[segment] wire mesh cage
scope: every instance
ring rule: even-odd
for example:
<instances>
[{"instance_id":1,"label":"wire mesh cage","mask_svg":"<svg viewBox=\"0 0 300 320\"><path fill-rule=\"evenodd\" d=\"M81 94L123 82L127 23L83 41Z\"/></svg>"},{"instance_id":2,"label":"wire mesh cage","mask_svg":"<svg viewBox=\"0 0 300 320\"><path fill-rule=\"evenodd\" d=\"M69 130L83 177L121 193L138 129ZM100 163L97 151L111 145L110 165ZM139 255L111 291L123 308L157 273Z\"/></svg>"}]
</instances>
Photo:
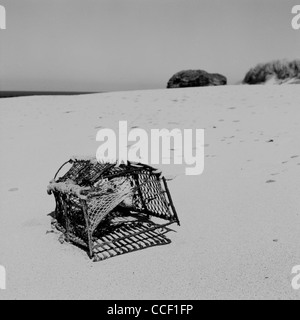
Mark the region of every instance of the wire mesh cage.
<instances>
[{"instance_id":1,"label":"wire mesh cage","mask_svg":"<svg viewBox=\"0 0 300 320\"><path fill-rule=\"evenodd\" d=\"M66 241L74 243L86 250L91 258L95 261L103 260L118 255L154 246L167 244L171 242L165 234L171 230L168 226L174 223L180 224L165 178L153 167L139 163L130 163L117 165L116 163L102 163L93 158L86 158L74 157L61 166L48 187L48 193L53 194L56 202L54 224L57 229L63 233ZM59 173L66 164L72 165L65 174L58 178Z\"/></svg>"}]
</instances>

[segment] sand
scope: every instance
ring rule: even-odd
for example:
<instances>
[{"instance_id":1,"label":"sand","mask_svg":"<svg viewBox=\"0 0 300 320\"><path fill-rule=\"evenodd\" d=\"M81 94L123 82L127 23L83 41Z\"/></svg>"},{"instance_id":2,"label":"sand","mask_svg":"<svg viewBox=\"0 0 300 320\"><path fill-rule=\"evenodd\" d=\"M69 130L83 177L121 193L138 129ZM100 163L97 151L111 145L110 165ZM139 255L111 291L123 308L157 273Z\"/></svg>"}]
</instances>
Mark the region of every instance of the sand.
<instances>
[{"instance_id":1,"label":"sand","mask_svg":"<svg viewBox=\"0 0 300 320\"><path fill-rule=\"evenodd\" d=\"M300 164L300 91L297 85L281 86L235 86L107 93L77 96L48 96L0 99L0 143L1 149L0 172L0 265L5 266L7 273L7 290L0 290L0 299L300 299L300 292L291 289L292 267L300 264L300 184L299 180ZM55 209L54 198L46 194L46 187L60 165L74 154L95 154L99 143L94 140L100 127L117 128L119 120L127 120L129 127L154 128L205 128L205 170L201 176L185 176L185 166L167 166L163 171L174 178L169 185L181 222L181 227L174 226L175 232L168 235L173 240L170 245L152 248L94 263L77 247L58 241L59 234L51 233L49 214Z\"/></svg>"}]
</instances>

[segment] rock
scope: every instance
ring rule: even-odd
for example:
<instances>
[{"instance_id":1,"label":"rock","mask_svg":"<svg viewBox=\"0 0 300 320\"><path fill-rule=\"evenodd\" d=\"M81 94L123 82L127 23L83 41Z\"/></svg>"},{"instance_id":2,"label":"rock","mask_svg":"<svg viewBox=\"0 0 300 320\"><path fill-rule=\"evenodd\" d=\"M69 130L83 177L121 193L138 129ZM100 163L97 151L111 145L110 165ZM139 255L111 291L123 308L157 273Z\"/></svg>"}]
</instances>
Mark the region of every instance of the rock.
<instances>
[{"instance_id":1,"label":"rock","mask_svg":"<svg viewBox=\"0 0 300 320\"><path fill-rule=\"evenodd\" d=\"M185 70L179 72L172 76L167 85L167 88L180 88L193 87L214 86L227 85L227 78L220 74L211 74L205 71L201 70Z\"/></svg>"},{"instance_id":2,"label":"rock","mask_svg":"<svg viewBox=\"0 0 300 320\"><path fill-rule=\"evenodd\" d=\"M268 63L260 64L253 68L248 71L243 81L244 84L251 84L249 85L258 84L293 84L300 83L300 60L289 61L283 60L273 61Z\"/></svg>"}]
</instances>

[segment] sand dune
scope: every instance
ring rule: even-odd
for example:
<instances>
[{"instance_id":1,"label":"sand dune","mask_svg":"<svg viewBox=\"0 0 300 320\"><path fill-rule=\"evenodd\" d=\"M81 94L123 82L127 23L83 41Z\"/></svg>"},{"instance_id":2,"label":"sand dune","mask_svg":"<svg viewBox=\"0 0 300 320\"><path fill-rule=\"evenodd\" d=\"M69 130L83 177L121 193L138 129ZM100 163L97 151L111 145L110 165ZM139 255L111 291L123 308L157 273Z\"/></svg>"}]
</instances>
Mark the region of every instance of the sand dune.
<instances>
[{"instance_id":1,"label":"sand dune","mask_svg":"<svg viewBox=\"0 0 300 320\"><path fill-rule=\"evenodd\" d=\"M300 264L299 238L300 234L300 151L299 147L300 125L300 94L298 85L284 86L235 86L108 93L78 96L25 97L0 100L0 143L1 149L0 180L0 264L7 269L7 291L0 291L0 299L167 299L201 299L232 298L257 299L264 298L281 299L285 298L300 299L300 293L291 289L292 267ZM119 120L128 120L129 127L154 128L205 128L205 170L201 176L184 176L184 166L169 166L163 168L165 174L175 177L169 184L182 225L174 228L178 233L171 233L172 244L128 254L97 263L91 262L83 251L71 245L58 243L58 234L50 233L50 214L54 209L54 199L46 194L47 184L61 164L75 154L94 154L99 144L95 140L97 131L104 127L117 129Z\"/></svg>"}]
</instances>

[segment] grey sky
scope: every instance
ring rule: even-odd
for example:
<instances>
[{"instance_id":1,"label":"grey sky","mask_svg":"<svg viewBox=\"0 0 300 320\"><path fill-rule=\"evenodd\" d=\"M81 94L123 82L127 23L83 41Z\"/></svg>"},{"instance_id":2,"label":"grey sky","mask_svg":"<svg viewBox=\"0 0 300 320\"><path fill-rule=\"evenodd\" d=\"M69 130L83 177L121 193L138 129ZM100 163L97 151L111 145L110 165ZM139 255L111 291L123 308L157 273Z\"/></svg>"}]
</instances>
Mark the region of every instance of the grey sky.
<instances>
[{"instance_id":1,"label":"grey sky","mask_svg":"<svg viewBox=\"0 0 300 320\"><path fill-rule=\"evenodd\" d=\"M292 15L291 11L294 4L300 4L300 0L0 0L0 4L6 6L7 16L7 30L0 30L0 89L5 90L97 91L164 88L169 78L176 72L184 69L197 68L221 73L228 77L230 83L234 83L242 79L246 71L256 63L285 58L291 59L300 58L300 31L293 30L291 26Z\"/></svg>"}]
</instances>

